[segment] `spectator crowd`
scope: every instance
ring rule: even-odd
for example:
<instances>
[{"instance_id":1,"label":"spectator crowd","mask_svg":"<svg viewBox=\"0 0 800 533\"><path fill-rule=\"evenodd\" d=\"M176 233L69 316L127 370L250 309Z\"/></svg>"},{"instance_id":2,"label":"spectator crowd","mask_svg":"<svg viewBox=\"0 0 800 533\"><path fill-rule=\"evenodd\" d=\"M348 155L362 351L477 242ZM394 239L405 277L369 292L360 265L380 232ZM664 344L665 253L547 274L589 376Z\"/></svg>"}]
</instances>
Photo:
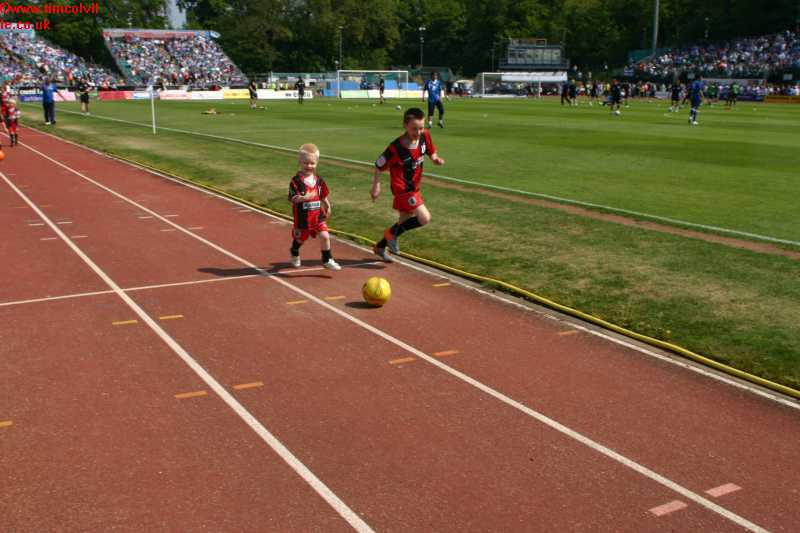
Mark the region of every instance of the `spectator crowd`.
<instances>
[{"instance_id":1,"label":"spectator crowd","mask_svg":"<svg viewBox=\"0 0 800 533\"><path fill-rule=\"evenodd\" d=\"M121 81L117 75L102 67L88 63L79 57L50 43L37 35L31 35L20 32L0 32L0 76L16 85L38 85L43 77L51 79L60 84L72 85L76 79L87 77L90 83L99 87L103 86L112 87Z\"/></svg>"},{"instance_id":2,"label":"spectator crowd","mask_svg":"<svg viewBox=\"0 0 800 533\"><path fill-rule=\"evenodd\" d=\"M106 37L106 43L118 65L131 85L187 85L197 88L211 88L237 85L242 86L247 85L247 79L235 64L230 60L216 41L202 34L187 34L186 36L165 38L149 38L132 35L121 37Z\"/></svg>"},{"instance_id":3,"label":"spectator crowd","mask_svg":"<svg viewBox=\"0 0 800 533\"><path fill-rule=\"evenodd\" d=\"M648 59L629 66L637 77L646 77L656 79L671 79L678 76L684 71L698 73L706 77L751 78L767 78L772 71L787 69L800 69L800 36L792 31L785 31L780 33L758 37L744 38L712 44L696 45L668 50Z\"/></svg>"}]
</instances>

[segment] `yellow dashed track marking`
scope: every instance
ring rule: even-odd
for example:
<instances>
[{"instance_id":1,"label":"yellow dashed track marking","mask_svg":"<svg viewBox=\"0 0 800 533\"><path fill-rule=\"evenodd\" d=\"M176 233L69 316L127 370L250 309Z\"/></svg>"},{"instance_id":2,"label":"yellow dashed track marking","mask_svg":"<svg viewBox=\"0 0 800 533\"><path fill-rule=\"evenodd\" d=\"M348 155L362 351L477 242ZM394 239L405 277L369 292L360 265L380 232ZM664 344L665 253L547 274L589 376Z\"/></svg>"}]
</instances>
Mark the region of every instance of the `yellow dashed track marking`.
<instances>
[{"instance_id":1,"label":"yellow dashed track marking","mask_svg":"<svg viewBox=\"0 0 800 533\"><path fill-rule=\"evenodd\" d=\"M260 387L264 386L263 382L258 381L260 382L254 382L235 385L232 387L236 390L243 390L247 389Z\"/></svg>"},{"instance_id":2,"label":"yellow dashed track marking","mask_svg":"<svg viewBox=\"0 0 800 533\"><path fill-rule=\"evenodd\" d=\"M206 396L207 394L208 393L204 390L200 390L202 391L196 391L184 393L176 394L175 397L177 399L185 399L197 397Z\"/></svg>"}]
</instances>

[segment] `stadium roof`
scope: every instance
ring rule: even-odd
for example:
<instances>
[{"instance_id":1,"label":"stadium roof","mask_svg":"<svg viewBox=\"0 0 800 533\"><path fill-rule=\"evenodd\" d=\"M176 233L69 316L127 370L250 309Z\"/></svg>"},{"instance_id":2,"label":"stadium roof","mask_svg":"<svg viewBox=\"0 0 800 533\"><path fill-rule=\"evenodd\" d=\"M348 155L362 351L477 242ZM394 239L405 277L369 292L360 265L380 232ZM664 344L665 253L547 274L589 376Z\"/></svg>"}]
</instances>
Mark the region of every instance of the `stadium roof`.
<instances>
[{"instance_id":1,"label":"stadium roof","mask_svg":"<svg viewBox=\"0 0 800 533\"><path fill-rule=\"evenodd\" d=\"M215 31L203 30L177 30L155 29L142 29L120 28L108 28L103 30L103 38L123 37L127 36L143 38L184 38L199 35L211 38L217 38L221 35Z\"/></svg>"}]
</instances>

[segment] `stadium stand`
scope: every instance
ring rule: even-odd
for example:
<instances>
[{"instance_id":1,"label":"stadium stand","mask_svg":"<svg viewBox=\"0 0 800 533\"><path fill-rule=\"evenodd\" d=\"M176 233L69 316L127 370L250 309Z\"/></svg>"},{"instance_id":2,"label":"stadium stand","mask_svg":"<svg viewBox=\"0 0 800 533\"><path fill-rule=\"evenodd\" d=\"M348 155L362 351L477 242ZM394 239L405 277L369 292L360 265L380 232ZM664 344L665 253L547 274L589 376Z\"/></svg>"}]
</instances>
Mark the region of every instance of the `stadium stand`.
<instances>
[{"instance_id":1,"label":"stadium stand","mask_svg":"<svg viewBox=\"0 0 800 533\"><path fill-rule=\"evenodd\" d=\"M712 44L692 46L670 49L651 58L629 65L637 76L658 79L670 79L684 71L700 73L705 76L736 78L766 78L773 70L788 69L800 69L800 37L794 32L786 31L780 33L758 37L744 38Z\"/></svg>"},{"instance_id":2,"label":"stadium stand","mask_svg":"<svg viewBox=\"0 0 800 533\"><path fill-rule=\"evenodd\" d=\"M103 32L105 42L120 70L124 74L129 85L144 85L161 81L166 85L186 85L197 88L209 88L215 86L244 86L249 82L242 72L227 56L215 40L211 32L199 31L142 30L108 29Z\"/></svg>"},{"instance_id":3,"label":"stadium stand","mask_svg":"<svg viewBox=\"0 0 800 533\"><path fill-rule=\"evenodd\" d=\"M89 64L79 57L51 43L32 32L0 32L0 67L3 77L19 85L39 84L44 76L50 77L59 83L71 84L72 80L87 74L92 83L98 86L111 86L120 82L119 76L100 66Z\"/></svg>"},{"instance_id":4,"label":"stadium stand","mask_svg":"<svg viewBox=\"0 0 800 533\"><path fill-rule=\"evenodd\" d=\"M11 81L15 83L23 82L35 79L42 76L37 69L32 65L20 59L14 54L5 48L4 40L0 36L0 78Z\"/></svg>"}]
</instances>

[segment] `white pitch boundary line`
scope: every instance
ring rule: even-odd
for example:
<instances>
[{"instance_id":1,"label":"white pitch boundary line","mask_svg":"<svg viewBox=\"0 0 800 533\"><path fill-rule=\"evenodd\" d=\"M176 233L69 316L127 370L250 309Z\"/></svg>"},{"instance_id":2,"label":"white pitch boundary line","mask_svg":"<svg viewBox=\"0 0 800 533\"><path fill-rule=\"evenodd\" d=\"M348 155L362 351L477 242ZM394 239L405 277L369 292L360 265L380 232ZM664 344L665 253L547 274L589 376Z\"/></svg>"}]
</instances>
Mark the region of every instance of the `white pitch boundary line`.
<instances>
[{"instance_id":1,"label":"white pitch boundary line","mask_svg":"<svg viewBox=\"0 0 800 533\"><path fill-rule=\"evenodd\" d=\"M766 533L765 529L704 497L642 465L527 406L509 397L473 378L443 363L439 360L371 325L277 276L272 276L268 278L358 326L439 368L441 370L568 437L679 494L712 512L716 513L734 523L753 532ZM260 272L265 272L254 264L244 259L199 235L193 233L112 189L100 183L23 143L22 145L46 159L66 169L111 194L128 202L228 257ZM140 317L152 323L152 327L160 329L142 310ZM128 296L120 291L133 307L137 305ZM208 376L226 395L226 391ZM228 395L234 403L234 398Z\"/></svg>"},{"instance_id":2,"label":"white pitch boundary line","mask_svg":"<svg viewBox=\"0 0 800 533\"><path fill-rule=\"evenodd\" d=\"M166 344L272 449L346 521L358 532L373 532L372 528L352 510L337 496L279 440L270 432L178 343L73 242L19 189L0 171L0 176L47 224L138 316L145 322L162 341ZM162 220L171 223L167 218L157 215ZM63 166L73 172L78 172Z\"/></svg>"},{"instance_id":3,"label":"white pitch boundary line","mask_svg":"<svg viewBox=\"0 0 800 533\"><path fill-rule=\"evenodd\" d=\"M711 225L707 225L620 208L547 194L500 186L438 174L425 172L425 175L442 180L488 189L549 200L565 204L591 208L663 222L675 225L763 241L785 244L795 246L800 246L800 241L789 240ZM292 153L297 151L291 148L222 136L162 126L158 126L157 129L190 135L204 137ZM98 115L91 115L92 118L123 123L149 128L153 125ZM372 163L326 154L323 158L357 164L372 167ZM73 111L63 110L63 112L74 114L80 114Z\"/></svg>"},{"instance_id":4,"label":"white pitch boundary line","mask_svg":"<svg viewBox=\"0 0 800 533\"><path fill-rule=\"evenodd\" d=\"M673 357L647 349L623 339L565 320L560 313L536 309L526 304L479 288L470 284L464 280L447 274L451 281L465 288L521 309L535 312L549 319L561 322L568 326L579 329L617 344L718 381L792 408L800 410L800 403L794 401L750 383L736 380L726 375L711 370L684 358ZM135 164L57 136L35 130L45 136L58 140L103 157L141 170L220 200L239 206L244 205L236 201L192 184ZM433 273L425 267L398 257L394 262L438 278L444 275L440 272ZM257 213L274 220L273 224L290 222L263 211L252 209ZM373 251L351 241L343 240L345 244L368 253ZM116 200L122 203L126 200Z\"/></svg>"}]
</instances>

